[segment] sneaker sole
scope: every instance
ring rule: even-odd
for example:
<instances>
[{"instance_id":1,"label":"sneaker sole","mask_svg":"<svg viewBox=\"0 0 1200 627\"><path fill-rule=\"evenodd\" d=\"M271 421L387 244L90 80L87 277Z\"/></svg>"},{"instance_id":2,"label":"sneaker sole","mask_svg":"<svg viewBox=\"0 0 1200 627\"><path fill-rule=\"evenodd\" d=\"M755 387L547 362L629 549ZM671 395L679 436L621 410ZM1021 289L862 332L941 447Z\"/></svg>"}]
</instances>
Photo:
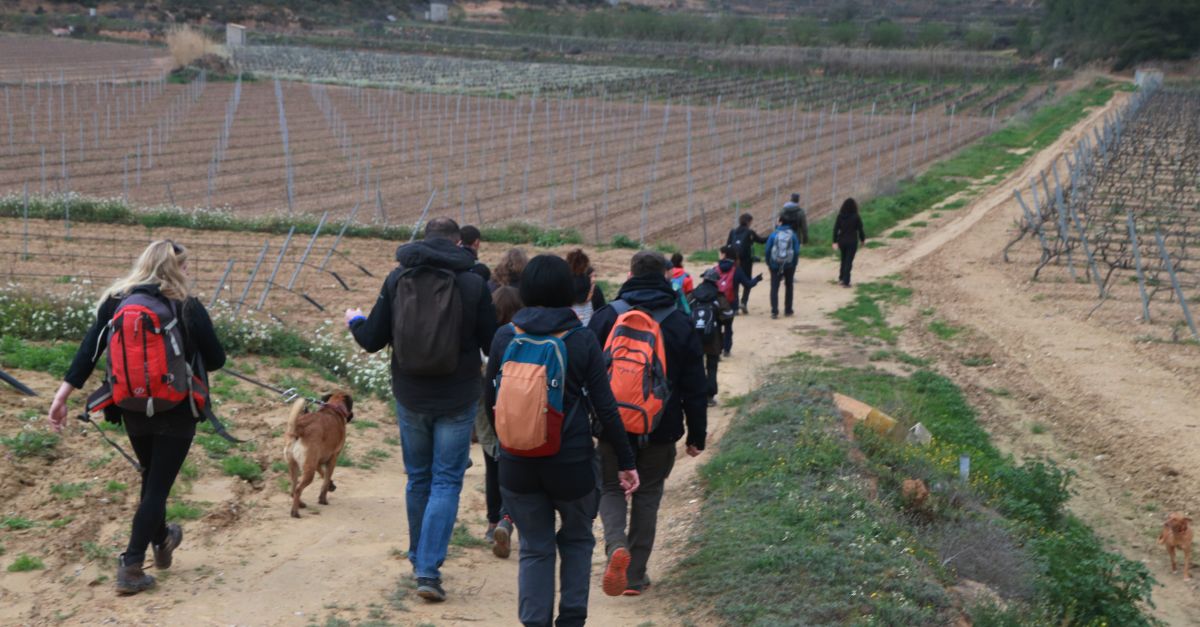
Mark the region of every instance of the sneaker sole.
<instances>
[{"instance_id":1,"label":"sneaker sole","mask_svg":"<svg viewBox=\"0 0 1200 627\"><path fill-rule=\"evenodd\" d=\"M619 596L626 590L627 582L627 571L631 558L627 549L622 547L615 550L609 560L602 582L602 589L607 596Z\"/></svg>"},{"instance_id":2,"label":"sneaker sole","mask_svg":"<svg viewBox=\"0 0 1200 627\"><path fill-rule=\"evenodd\" d=\"M492 549L493 554L498 558L507 559L511 553L511 537L508 530L498 527L495 531L493 536L494 542Z\"/></svg>"},{"instance_id":3,"label":"sneaker sole","mask_svg":"<svg viewBox=\"0 0 1200 627\"><path fill-rule=\"evenodd\" d=\"M432 589L428 589L418 588L417 595L423 599L433 602L441 602L445 601L445 596Z\"/></svg>"},{"instance_id":4,"label":"sneaker sole","mask_svg":"<svg viewBox=\"0 0 1200 627\"><path fill-rule=\"evenodd\" d=\"M627 589L622 592L622 596L630 597L634 597L641 596L642 592L639 590L633 589Z\"/></svg>"}]
</instances>

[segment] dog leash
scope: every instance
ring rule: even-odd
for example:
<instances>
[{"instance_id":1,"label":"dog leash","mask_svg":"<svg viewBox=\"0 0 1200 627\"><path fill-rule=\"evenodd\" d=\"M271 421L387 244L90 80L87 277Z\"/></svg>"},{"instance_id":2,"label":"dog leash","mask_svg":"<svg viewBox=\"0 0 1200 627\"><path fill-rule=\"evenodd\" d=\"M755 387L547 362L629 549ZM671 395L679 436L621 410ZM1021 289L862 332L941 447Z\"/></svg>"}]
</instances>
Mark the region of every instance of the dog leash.
<instances>
[{"instance_id":1,"label":"dog leash","mask_svg":"<svg viewBox=\"0 0 1200 627\"><path fill-rule=\"evenodd\" d=\"M327 404L322 400L302 396L295 387L284 389L265 383L248 376L226 368L220 371L224 373L251 384L255 385L279 395L284 403L288 403L297 399L302 399L308 402L324 407Z\"/></svg>"},{"instance_id":2,"label":"dog leash","mask_svg":"<svg viewBox=\"0 0 1200 627\"><path fill-rule=\"evenodd\" d=\"M82 422L91 424L105 441L124 457L134 468L140 474L144 473L144 468L118 444L107 436L102 428L98 424L93 421L87 413L81 413L76 418Z\"/></svg>"}]
</instances>

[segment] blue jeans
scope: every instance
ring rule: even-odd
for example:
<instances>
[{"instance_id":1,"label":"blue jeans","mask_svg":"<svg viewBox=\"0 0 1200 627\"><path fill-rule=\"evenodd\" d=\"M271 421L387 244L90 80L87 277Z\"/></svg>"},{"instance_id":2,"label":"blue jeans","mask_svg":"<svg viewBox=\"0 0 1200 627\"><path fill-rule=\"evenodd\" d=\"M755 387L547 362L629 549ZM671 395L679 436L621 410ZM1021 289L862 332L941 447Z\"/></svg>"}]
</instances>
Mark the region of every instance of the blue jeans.
<instances>
[{"instance_id":1,"label":"blue jeans","mask_svg":"<svg viewBox=\"0 0 1200 627\"><path fill-rule=\"evenodd\" d=\"M408 477L406 503L410 542L408 555L417 577L440 579L439 569L446 556L449 543L456 520L464 475L469 461L470 435L474 422L477 402L473 402L469 407L455 414L443 415L408 411L399 402L396 406L402 445L403 459Z\"/></svg>"}]
</instances>

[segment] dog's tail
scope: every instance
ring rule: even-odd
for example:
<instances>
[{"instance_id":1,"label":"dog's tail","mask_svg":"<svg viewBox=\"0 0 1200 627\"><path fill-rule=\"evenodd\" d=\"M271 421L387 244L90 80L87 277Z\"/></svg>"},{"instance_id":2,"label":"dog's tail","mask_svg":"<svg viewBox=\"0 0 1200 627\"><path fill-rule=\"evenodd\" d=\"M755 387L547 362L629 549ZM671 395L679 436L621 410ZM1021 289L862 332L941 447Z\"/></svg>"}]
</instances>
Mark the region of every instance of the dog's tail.
<instances>
[{"instance_id":1,"label":"dog's tail","mask_svg":"<svg viewBox=\"0 0 1200 627\"><path fill-rule=\"evenodd\" d=\"M297 399L293 404L291 408L287 422L286 431L287 435L295 437L295 423L298 417L302 415L305 411L307 403L306 399Z\"/></svg>"}]
</instances>

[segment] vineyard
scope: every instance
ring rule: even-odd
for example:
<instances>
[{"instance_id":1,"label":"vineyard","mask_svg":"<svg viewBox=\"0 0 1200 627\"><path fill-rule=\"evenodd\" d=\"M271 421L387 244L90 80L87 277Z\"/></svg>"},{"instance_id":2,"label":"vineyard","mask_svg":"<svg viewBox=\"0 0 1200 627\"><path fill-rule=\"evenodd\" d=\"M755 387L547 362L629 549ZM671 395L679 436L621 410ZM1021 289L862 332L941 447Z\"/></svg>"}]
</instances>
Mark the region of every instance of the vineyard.
<instances>
[{"instance_id":1,"label":"vineyard","mask_svg":"<svg viewBox=\"0 0 1200 627\"><path fill-rule=\"evenodd\" d=\"M1080 141L1073 151L1029 183L1029 187L1015 192L1024 209L1016 238L1006 250L1017 249L1022 258L1035 264L1034 279L1090 286L1090 298L1100 298L1093 313L1112 300L1112 317L1129 318L1121 303L1138 306L1141 323L1170 322L1171 339L1200 338L1192 311L1200 300L1200 268L1196 264L1200 235L1200 185L1196 176L1200 168L1200 91L1165 87L1152 82L1136 93L1123 110ZM1036 250L1030 244L1017 248L1022 240L1037 244Z\"/></svg>"}]
</instances>

